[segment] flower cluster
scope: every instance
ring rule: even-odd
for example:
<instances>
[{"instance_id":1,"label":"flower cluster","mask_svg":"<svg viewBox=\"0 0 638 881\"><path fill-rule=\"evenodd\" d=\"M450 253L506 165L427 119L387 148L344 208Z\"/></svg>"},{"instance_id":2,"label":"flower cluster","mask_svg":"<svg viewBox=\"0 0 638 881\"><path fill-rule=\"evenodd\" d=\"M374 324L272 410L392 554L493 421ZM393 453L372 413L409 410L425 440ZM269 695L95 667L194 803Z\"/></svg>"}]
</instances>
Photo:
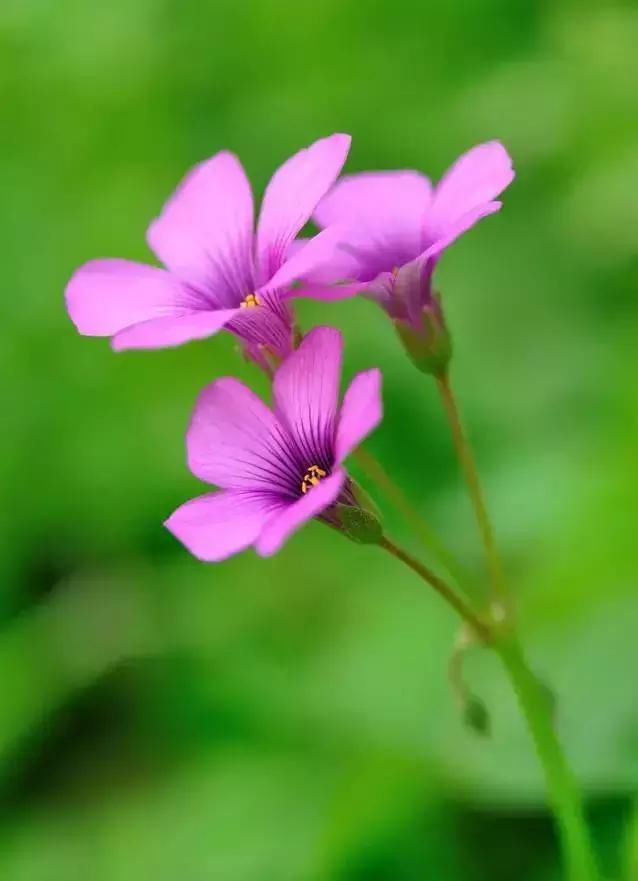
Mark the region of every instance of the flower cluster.
<instances>
[{"instance_id":1,"label":"flower cluster","mask_svg":"<svg viewBox=\"0 0 638 881\"><path fill-rule=\"evenodd\" d=\"M229 377L216 380L200 394L187 435L188 463L193 474L219 489L184 504L165 523L192 553L206 561L218 561L252 544L262 556L276 552L291 533L315 516L358 541L378 542L382 531L362 492L344 469L343 461L382 420L381 375L375 368L357 375L338 404L343 342L338 330L320 326L303 335L295 322L293 299L302 296L325 300L360 294L377 302L392 319L409 355L420 370L444 372L452 350L440 300L431 285L435 266L444 249L480 219L500 209L496 198L514 177L506 150L497 142L482 144L462 156L435 187L417 171L364 173L338 179L350 148L350 136L335 133L296 153L276 171L266 189L256 225L251 187L238 158L223 151L192 169L148 230L147 241L164 268L118 259L93 260L76 271L66 289L67 310L81 334L111 337L114 350L175 346L225 330L236 337L244 354L272 377L272 410L241 382ZM310 239L297 237L311 218L320 231Z\"/></svg>"},{"instance_id":2,"label":"flower cluster","mask_svg":"<svg viewBox=\"0 0 638 881\"><path fill-rule=\"evenodd\" d=\"M547 688L527 664L517 637L511 600L471 448L464 431L449 374L452 346L441 300L432 283L436 265L445 249L480 219L500 210L498 197L514 178L511 160L502 145L493 141L476 146L458 159L435 186L418 171L366 173L339 178L351 143L348 135L334 134L293 155L274 175L266 189L256 225L250 186L238 158L224 151L198 166L187 176L148 230L148 243L165 268L112 259L92 261L75 272L65 292L68 311L80 333L111 337L114 349L170 347L225 331L235 336L244 354L272 379L272 408L234 377L219 378L200 393L186 437L189 466L194 475L217 489L185 503L166 520L166 526L198 559L217 562L252 545L263 556L272 555L302 524L315 517L352 540L383 548L436 591L465 623L449 661L449 677L466 724L483 735L490 727L489 709L464 681L463 658L477 642L497 653L513 686L543 765L569 878L594 881L600 876L585 822L581 800L554 729ZM425 548L456 582L455 586L385 534L373 504L344 468L344 461L382 420L381 373L375 368L357 374L339 402L343 341L337 329L321 325L304 334L295 322L294 298L304 296L328 301L358 295L374 301L386 312L415 367L435 379L473 507L486 557L489 587L475 582L366 450L358 450L360 461L410 522ZM320 231L311 238L298 237L310 219Z\"/></svg>"}]
</instances>

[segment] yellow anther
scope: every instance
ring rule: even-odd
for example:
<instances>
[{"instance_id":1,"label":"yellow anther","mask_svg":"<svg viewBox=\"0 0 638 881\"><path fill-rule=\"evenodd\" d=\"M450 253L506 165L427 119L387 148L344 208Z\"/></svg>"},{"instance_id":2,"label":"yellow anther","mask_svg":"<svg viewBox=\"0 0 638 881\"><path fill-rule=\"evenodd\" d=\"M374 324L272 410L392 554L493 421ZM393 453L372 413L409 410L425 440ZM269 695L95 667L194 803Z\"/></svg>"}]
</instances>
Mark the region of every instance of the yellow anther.
<instances>
[{"instance_id":1,"label":"yellow anther","mask_svg":"<svg viewBox=\"0 0 638 881\"><path fill-rule=\"evenodd\" d=\"M301 483L301 489L304 494L308 492L311 487L319 484L322 478L327 477L327 472L317 465L312 465L307 470Z\"/></svg>"},{"instance_id":2,"label":"yellow anther","mask_svg":"<svg viewBox=\"0 0 638 881\"><path fill-rule=\"evenodd\" d=\"M248 293L245 297L240 304L240 308L253 308L261 305L261 302L256 293Z\"/></svg>"}]
</instances>

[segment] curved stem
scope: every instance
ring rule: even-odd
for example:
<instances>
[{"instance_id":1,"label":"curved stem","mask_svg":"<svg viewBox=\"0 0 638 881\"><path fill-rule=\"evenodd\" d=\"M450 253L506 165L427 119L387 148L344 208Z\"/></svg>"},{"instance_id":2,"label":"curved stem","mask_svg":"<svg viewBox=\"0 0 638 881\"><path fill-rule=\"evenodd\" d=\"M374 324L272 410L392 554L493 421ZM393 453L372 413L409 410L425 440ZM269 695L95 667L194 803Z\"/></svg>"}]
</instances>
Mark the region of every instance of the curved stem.
<instances>
[{"instance_id":1,"label":"curved stem","mask_svg":"<svg viewBox=\"0 0 638 881\"><path fill-rule=\"evenodd\" d=\"M585 819L581 799L576 781L569 767L551 718L551 711L546 691L528 666L521 649L513 636L509 635L495 640L492 646L499 655L508 675L525 718L544 771L549 798L556 820L561 843L568 881L596 881L599 876Z\"/></svg>"},{"instance_id":2,"label":"curved stem","mask_svg":"<svg viewBox=\"0 0 638 881\"><path fill-rule=\"evenodd\" d=\"M462 618L485 644L494 649L502 661L518 700L543 768L550 802L557 824L566 871L567 881L598 881L599 876L585 819L578 787L553 726L550 707L546 691L530 669L514 636L508 633L495 635L490 626L478 618L473 611L445 581L406 551L384 536L378 545L406 565L437 592Z\"/></svg>"},{"instance_id":3,"label":"curved stem","mask_svg":"<svg viewBox=\"0 0 638 881\"><path fill-rule=\"evenodd\" d=\"M437 385L450 428L456 450L464 475L485 551L489 573L495 599L504 602L507 596L502 568L495 541L494 533L487 509L472 449L462 424L454 393L450 383L448 373L435 376Z\"/></svg>"},{"instance_id":4,"label":"curved stem","mask_svg":"<svg viewBox=\"0 0 638 881\"><path fill-rule=\"evenodd\" d=\"M384 535L377 544L406 565L435 590L467 623L483 642L489 643L492 635L487 625L478 618L474 612L456 592L442 579L435 573L405 550L393 542Z\"/></svg>"},{"instance_id":5,"label":"curved stem","mask_svg":"<svg viewBox=\"0 0 638 881\"><path fill-rule=\"evenodd\" d=\"M425 549L452 576L461 587L465 587L468 594L477 592L468 590L466 586L472 583L473 577L457 559L453 552L446 547L435 531L409 500L399 485L395 482L382 465L367 449L360 447L352 454L356 461L372 481L378 485L383 493L403 516Z\"/></svg>"}]
</instances>

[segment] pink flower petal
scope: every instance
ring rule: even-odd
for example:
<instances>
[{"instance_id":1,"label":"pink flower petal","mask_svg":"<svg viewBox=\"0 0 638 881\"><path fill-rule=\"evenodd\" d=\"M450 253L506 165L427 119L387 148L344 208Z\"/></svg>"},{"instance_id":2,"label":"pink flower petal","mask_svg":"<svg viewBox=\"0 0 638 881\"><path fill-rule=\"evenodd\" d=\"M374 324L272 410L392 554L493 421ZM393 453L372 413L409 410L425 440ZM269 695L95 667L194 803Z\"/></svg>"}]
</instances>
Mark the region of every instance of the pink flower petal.
<instances>
[{"instance_id":1,"label":"pink flower petal","mask_svg":"<svg viewBox=\"0 0 638 881\"><path fill-rule=\"evenodd\" d=\"M382 272L375 278L366 284L363 294L366 298L380 305L393 318L398 317L396 314L396 305L393 298L393 293L395 274L388 272Z\"/></svg>"},{"instance_id":2,"label":"pink flower petal","mask_svg":"<svg viewBox=\"0 0 638 881\"><path fill-rule=\"evenodd\" d=\"M68 283L65 294L67 309L72 320L80 333L93 336L110 336L133 324L151 319L178 314L184 311L185 296L181 285L165 270L121 259L103 259L89 262L77 270Z\"/></svg>"},{"instance_id":3,"label":"pink flower petal","mask_svg":"<svg viewBox=\"0 0 638 881\"><path fill-rule=\"evenodd\" d=\"M502 203L498 201L493 201L481 205L469 211L454 222L449 224L437 240L432 244L419 256L418 261L422 265L429 260L434 260L452 243L481 219L500 210Z\"/></svg>"},{"instance_id":4,"label":"pink flower petal","mask_svg":"<svg viewBox=\"0 0 638 881\"><path fill-rule=\"evenodd\" d=\"M147 234L149 245L161 261L180 278L208 294L212 303L220 307L235 307L246 294L254 290L253 267L253 203L250 185L238 159L232 153L220 152L210 159L199 164L187 175L165 206L159 218L152 223Z\"/></svg>"},{"instance_id":5,"label":"pink flower petal","mask_svg":"<svg viewBox=\"0 0 638 881\"><path fill-rule=\"evenodd\" d=\"M306 522L320 513L336 501L344 483L346 475L343 470L337 469L328 477L322 480L299 499L272 516L266 524L256 543L257 552L262 556L270 556L277 552L291 534Z\"/></svg>"},{"instance_id":6,"label":"pink flower petal","mask_svg":"<svg viewBox=\"0 0 638 881\"><path fill-rule=\"evenodd\" d=\"M383 412L381 394L381 372L377 369L372 369L358 374L353 380L346 392L342 404L336 436L336 460L339 464L360 444L362 440L376 428L382 419Z\"/></svg>"},{"instance_id":7,"label":"pink flower petal","mask_svg":"<svg viewBox=\"0 0 638 881\"><path fill-rule=\"evenodd\" d=\"M248 388L238 380L228 377L216 381L200 392L186 437L189 469L200 479L226 489L254 489L295 495L299 490L299 465L292 467L288 439L283 428L268 407Z\"/></svg>"},{"instance_id":8,"label":"pink flower petal","mask_svg":"<svg viewBox=\"0 0 638 881\"><path fill-rule=\"evenodd\" d=\"M360 174L342 178L319 204L313 216L319 227L329 227L337 223L351 230L347 243L350 255L358 260L359 268L356 276L362 280L371 280L383 271L389 271L417 256L423 249L423 217L430 204L432 189L428 179L416 171L392 171Z\"/></svg>"},{"instance_id":9,"label":"pink flower petal","mask_svg":"<svg viewBox=\"0 0 638 881\"><path fill-rule=\"evenodd\" d=\"M294 282L309 276L316 277L323 271L324 277L333 276L336 280L344 262L339 250L339 245L344 241L344 230L337 227L331 227L308 240L305 247L297 250L275 273L265 286L266 289L279 289L287 287Z\"/></svg>"},{"instance_id":10,"label":"pink flower petal","mask_svg":"<svg viewBox=\"0 0 638 881\"><path fill-rule=\"evenodd\" d=\"M459 158L445 174L435 189L431 207L425 216L425 232L427 240L431 242L445 233L450 224L455 224L464 216L495 199L511 182L515 176L512 165L512 160L502 144L497 141L491 141L474 147Z\"/></svg>"},{"instance_id":11,"label":"pink flower petal","mask_svg":"<svg viewBox=\"0 0 638 881\"><path fill-rule=\"evenodd\" d=\"M339 243L327 262L310 271L305 272L303 278L310 284L324 287L357 278L360 268L360 262L347 249L347 241L350 234L345 228L341 238L345 239L345 243ZM286 256L286 261L290 260L298 255L312 240L307 238L298 238L289 246Z\"/></svg>"},{"instance_id":12,"label":"pink flower petal","mask_svg":"<svg viewBox=\"0 0 638 881\"><path fill-rule=\"evenodd\" d=\"M343 134L335 134L316 142L292 156L275 172L265 192L257 229L257 261L259 287L264 286L282 265L288 247L311 216L318 202L334 182L342 168L347 156L351 140L350 136Z\"/></svg>"},{"instance_id":13,"label":"pink flower petal","mask_svg":"<svg viewBox=\"0 0 638 881\"><path fill-rule=\"evenodd\" d=\"M265 347L273 354L282 359L287 357L293 351L293 334L292 319L286 308L287 303L278 304L274 303L272 308L264 303L262 307L237 310L237 314L227 328L243 341L253 347Z\"/></svg>"},{"instance_id":14,"label":"pink flower petal","mask_svg":"<svg viewBox=\"0 0 638 881\"><path fill-rule=\"evenodd\" d=\"M115 351L130 349L150 349L177 346L189 341L205 338L216 333L233 319L240 309L219 309L210 311L182 311L182 314L145 321L122 330L113 337L112 346Z\"/></svg>"},{"instance_id":15,"label":"pink flower petal","mask_svg":"<svg viewBox=\"0 0 638 881\"><path fill-rule=\"evenodd\" d=\"M323 301L334 301L349 298L365 291L368 286L368 282L359 282L336 284L320 283L314 282L304 282L297 288L292 288L286 292L286 296L293 298L308 298Z\"/></svg>"},{"instance_id":16,"label":"pink flower petal","mask_svg":"<svg viewBox=\"0 0 638 881\"><path fill-rule=\"evenodd\" d=\"M282 506L275 497L263 493L246 491L221 491L200 496L182 505L165 521L165 526L195 556L201 560L210 562L222 560L253 544L260 534L264 526Z\"/></svg>"},{"instance_id":17,"label":"pink flower petal","mask_svg":"<svg viewBox=\"0 0 638 881\"><path fill-rule=\"evenodd\" d=\"M332 459L334 437L336 428L338 397L342 361L343 341L339 331L329 327L316 327L308 333L299 346L283 363L276 372L273 383L273 391L276 414L294 439L306 467L316 464L324 466L333 462L317 462L317 458L323 455L324 459Z\"/></svg>"}]
</instances>

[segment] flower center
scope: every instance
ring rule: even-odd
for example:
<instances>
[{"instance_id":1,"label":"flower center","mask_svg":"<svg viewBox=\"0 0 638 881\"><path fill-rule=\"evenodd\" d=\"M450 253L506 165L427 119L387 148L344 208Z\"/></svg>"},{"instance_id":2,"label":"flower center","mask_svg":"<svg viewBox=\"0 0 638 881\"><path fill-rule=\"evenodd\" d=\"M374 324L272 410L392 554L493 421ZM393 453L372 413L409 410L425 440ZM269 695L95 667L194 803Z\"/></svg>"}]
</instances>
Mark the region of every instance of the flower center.
<instances>
[{"instance_id":1,"label":"flower center","mask_svg":"<svg viewBox=\"0 0 638 881\"><path fill-rule=\"evenodd\" d=\"M306 471L301 484L301 490L304 494L308 492L311 487L319 484L321 480L327 476L327 472L317 465L311 465Z\"/></svg>"},{"instance_id":2,"label":"flower center","mask_svg":"<svg viewBox=\"0 0 638 881\"><path fill-rule=\"evenodd\" d=\"M257 307L261 305L261 302L256 293L248 293L245 297L240 304L240 308L253 308Z\"/></svg>"}]
</instances>

